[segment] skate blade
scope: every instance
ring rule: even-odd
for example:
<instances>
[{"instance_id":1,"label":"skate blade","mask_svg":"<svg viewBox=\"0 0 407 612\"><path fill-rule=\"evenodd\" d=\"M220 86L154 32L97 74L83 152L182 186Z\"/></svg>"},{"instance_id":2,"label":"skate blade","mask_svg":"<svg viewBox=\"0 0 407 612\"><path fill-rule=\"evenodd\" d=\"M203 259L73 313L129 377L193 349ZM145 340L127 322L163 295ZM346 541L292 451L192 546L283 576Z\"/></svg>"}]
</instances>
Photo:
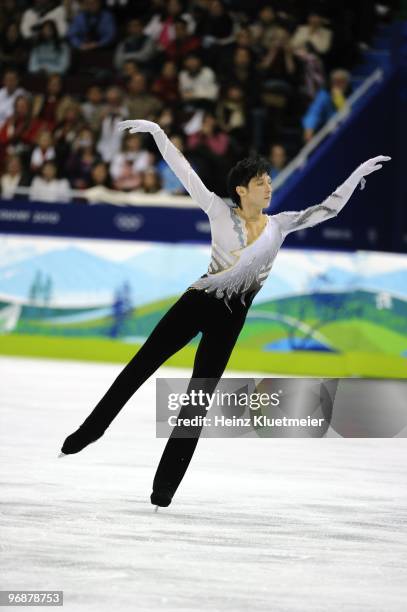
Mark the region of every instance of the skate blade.
<instances>
[{"instance_id":1,"label":"skate blade","mask_svg":"<svg viewBox=\"0 0 407 612\"><path fill-rule=\"evenodd\" d=\"M68 455L62 452L61 451L57 457L58 458L63 458L67 456L68 456Z\"/></svg>"},{"instance_id":2,"label":"skate blade","mask_svg":"<svg viewBox=\"0 0 407 612\"><path fill-rule=\"evenodd\" d=\"M157 504L154 509L154 513L157 513L158 511L159 506Z\"/></svg>"}]
</instances>

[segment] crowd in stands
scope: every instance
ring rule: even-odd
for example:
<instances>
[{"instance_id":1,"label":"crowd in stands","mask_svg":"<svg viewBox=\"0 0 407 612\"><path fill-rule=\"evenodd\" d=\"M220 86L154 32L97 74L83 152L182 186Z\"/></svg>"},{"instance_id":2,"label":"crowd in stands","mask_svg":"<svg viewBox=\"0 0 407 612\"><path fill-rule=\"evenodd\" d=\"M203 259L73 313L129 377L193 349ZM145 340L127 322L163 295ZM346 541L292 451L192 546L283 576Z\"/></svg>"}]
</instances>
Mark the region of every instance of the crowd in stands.
<instances>
[{"instance_id":1,"label":"crowd in stands","mask_svg":"<svg viewBox=\"0 0 407 612\"><path fill-rule=\"evenodd\" d=\"M210 189L226 197L225 174L238 159L256 150L269 158L273 179L336 111L343 107L351 91L350 69L360 58L361 50L369 46L377 18L373 2L338 0L85 0L3 0L0 6L0 65L3 83L0 92L0 144L1 196L10 199L18 187L29 187L31 199L69 202L71 189L80 191L97 185L129 192L184 194L184 188L160 156L151 136L118 132L117 124L125 118L143 118L159 123Z\"/></svg>"}]
</instances>

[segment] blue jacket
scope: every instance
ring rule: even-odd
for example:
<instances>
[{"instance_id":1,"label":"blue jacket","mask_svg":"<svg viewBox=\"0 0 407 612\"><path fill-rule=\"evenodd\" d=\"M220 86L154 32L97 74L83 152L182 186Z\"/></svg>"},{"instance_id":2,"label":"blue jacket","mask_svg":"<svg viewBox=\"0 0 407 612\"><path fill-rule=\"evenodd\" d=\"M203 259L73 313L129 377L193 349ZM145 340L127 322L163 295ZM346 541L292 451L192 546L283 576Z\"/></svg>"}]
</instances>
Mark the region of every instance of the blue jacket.
<instances>
[{"instance_id":1,"label":"blue jacket","mask_svg":"<svg viewBox=\"0 0 407 612\"><path fill-rule=\"evenodd\" d=\"M316 131L324 125L337 111L330 94L326 89L321 89L316 96L302 119L302 124L305 129L310 128Z\"/></svg>"},{"instance_id":2,"label":"blue jacket","mask_svg":"<svg viewBox=\"0 0 407 612\"><path fill-rule=\"evenodd\" d=\"M97 42L99 46L108 46L114 41L116 34L116 24L113 16L109 11L103 10L97 14L93 15L84 11L79 12L73 20L69 28L68 34L68 38L72 46L78 49L83 43L90 42L94 42L88 38L93 29L97 36Z\"/></svg>"}]
</instances>

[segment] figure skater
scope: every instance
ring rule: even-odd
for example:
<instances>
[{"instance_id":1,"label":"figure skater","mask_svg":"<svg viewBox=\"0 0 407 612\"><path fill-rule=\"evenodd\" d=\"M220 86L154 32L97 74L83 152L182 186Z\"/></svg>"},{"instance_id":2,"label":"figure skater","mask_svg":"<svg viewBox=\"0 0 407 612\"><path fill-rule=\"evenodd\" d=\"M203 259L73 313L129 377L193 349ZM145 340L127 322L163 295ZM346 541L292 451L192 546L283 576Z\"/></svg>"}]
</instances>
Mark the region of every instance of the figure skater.
<instances>
[{"instance_id":1,"label":"figure skater","mask_svg":"<svg viewBox=\"0 0 407 612\"><path fill-rule=\"evenodd\" d=\"M102 436L110 424L132 395L169 357L178 351L201 331L202 335L196 352L192 376L187 392L204 388L206 393L213 392L226 367L254 297L266 280L278 252L285 238L290 232L314 226L322 221L335 217L347 202L360 182L364 189L365 176L383 167L379 162L390 160L389 156L377 156L363 163L323 202L300 211L281 212L270 216L262 211L268 207L272 193L272 187L268 172L268 161L258 156L248 157L237 163L229 172L227 182L232 205L207 189L185 158L172 143L157 123L143 120L125 120L118 125L121 130L129 129L131 133L146 132L152 135L163 157L193 199L209 216L212 238L212 251L208 271L189 287L163 317L137 353L121 372L79 429L67 437L61 449L61 456L78 452ZM177 424L169 437L155 475L151 500L155 506L168 506L186 471L198 441L201 428L197 427L181 432ZM182 407L180 418L187 413L189 407Z\"/></svg>"}]
</instances>

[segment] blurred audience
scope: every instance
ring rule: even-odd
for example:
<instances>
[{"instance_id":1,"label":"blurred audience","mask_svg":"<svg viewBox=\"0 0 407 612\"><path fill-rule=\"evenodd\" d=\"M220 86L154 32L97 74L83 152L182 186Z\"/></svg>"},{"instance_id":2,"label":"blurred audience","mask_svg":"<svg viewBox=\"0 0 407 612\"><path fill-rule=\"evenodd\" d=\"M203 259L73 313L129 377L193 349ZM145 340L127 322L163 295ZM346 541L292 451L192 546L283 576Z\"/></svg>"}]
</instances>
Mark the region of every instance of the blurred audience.
<instances>
[{"instance_id":1,"label":"blurred audience","mask_svg":"<svg viewBox=\"0 0 407 612\"><path fill-rule=\"evenodd\" d=\"M125 61L132 60L142 65L149 62L155 54L156 50L153 40L143 32L143 22L139 19L131 19L127 25L127 37L117 46L114 59L114 64L117 69L121 70Z\"/></svg>"},{"instance_id":2,"label":"blurred audience","mask_svg":"<svg viewBox=\"0 0 407 612\"><path fill-rule=\"evenodd\" d=\"M122 151L115 156L110 165L110 174L115 188L124 191L130 191L139 187L142 182L142 173L148 169L152 164L152 157L150 153L143 148L142 134L132 134L128 133L123 140Z\"/></svg>"},{"instance_id":3,"label":"blurred audience","mask_svg":"<svg viewBox=\"0 0 407 612\"><path fill-rule=\"evenodd\" d=\"M140 191L143 193L147 194L164 195L166 192L162 189L161 180L159 173L153 168L149 168L143 172L142 177Z\"/></svg>"},{"instance_id":4,"label":"blurred audience","mask_svg":"<svg viewBox=\"0 0 407 612\"><path fill-rule=\"evenodd\" d=\"M5 71L3 78L3 86L0 90L0 125L13 114L15 100L20 95L24 94L24 90L19 85L19 76L16 70L12 69L9 69Z\"/></svg>"},{"instance_id":5,"label":"blurred audience","mask_svg":"<svg viewBox=\"0 0 407 612\"><path fill-rule=\"evenodd\" d=\"M55 160L56 155L52 133L46 129L42 129L39 133L36 139L37 146L33 150L31 155L30 166L31 172L34 174L38 172L46 161Z\"/></svg>"},{"instance_id":6,"label":"blurred audience","mask_svg":"<svg viewBox=\"0 0 407 612\"><path fill-rule=\"evenodd\" d=\"M28 54L28 47L25 40L22 37L20 33L18 23L15 21L6 22L7 24L5 31L0 39L0 65L7 65L15 68L18 70L23 70L26 66Z\"/></svg>"},{"instance_id":7,"label":"blurred audience","mask_svg":"<svg viewBox=\"0 0 407 612\"><path fill-rule=\"evenodd\" d=\"M307 24L298 26L292 38L291 45L294 50L301 48L305 48L311 50L320 55L324 55L330 50L332 43L332 31L325 26L325 20L323 16L316 11L311 11L308 15L307 20Z\"/></svg>"},{"instance_id":8,"label":"blurred audience","mask_svg":"<svg viewBox=\"0 0 407 612\"><path fill-rule=\"evenodd\" d=\"M30 53L28 65L29 72L34 73L42 72L63 74L68 70L70 62L70 51L69 47L65 42L60 40L55 23L49 20L42 23L38 38L34 44Z\"/></svg>"},{"instance_id":9,"label":"blurred audience","mask_svg":"<svg viewBox=\"0 0 407 612\"><path fill-rule=\"evenodd\" d=\"M119 153L123 134L117 130L119 122L127 118L129 113L127 105L123 102L123 94L122 89L115 87L109 87L106 93L106 103L102 112L102 118L100 126L99 137L97 144L97 150L101 155L104 162L110 163L115 156Z\"/></svg>"},{"instance_id":10,"label":"blurred audience","mask_svg":"<svg viewBox=\"0 0 407 612\"><path fill-rule=\"evenodd\" d=\"M347 70L336 69L330 73L330 83L329 90L325 89L321 89L316 96L303 118L302 123L304 129L303 134L304 141L308 142L321 127L338 111L342 110L346 104L346 99L351 92L350 83L350 74Z\"/></svg>"},{"instance_id":11,"label":"blurred audience","mask_svg":"<svg viewBox=\"0 0 407 612\"><path fill-rule=\"evenodd\" d=\"M98 49L110 46L114 42L116 34L116 24L113 16L109 11L102 8L101 0L84 0L83 5L83 10L77 13L70 25L68 33L69 41L73 48L84 52Z\"/></svg>"},{"instance_id":12,"label":"blurred audience","mask_svg":"<svg viewBox=\"0 0 407 612\"><path fill-rule=\"evenodd\" d=\"M198 55L190 53L184 60L183 67L179 74L179 89L182 100L192 102L199 103L203 101L215 101L217 97L219 89L214 71L209 67L202 64L201 58Z\"/></svg>"},{"instance_id":13,"label":"blurred audience","mask_svg":"<svg viewBox=\"0 0 407 612\"><path fill-rule=\"evenodd\" d=\"M178 100L179 96L178 71L175 63L171 61L165 61L159 74L152 84L151 88L151 92L157 96L164 104L173 104Z\"/></svg>"},{"instance_id":14,"label":"blurred audience","mask_svg":"<svg viewBox=\"0 0 407 612\"><path fill-rule=\"evenodd\" d=\"M147 78L141 73L135 73L130 80L127 89L127 96L125 100L129 115L130 116L155 121L159 112L162 110L163 104L159 99L148 91L147 86Z\"/></svg>"},{"instance_id":15,"label":"blurred audience","mask_svg":"<svg viewBox=\"0 0 407 612\"><path fill-rule=\"evenodd\" d=\"M271 145L269 156L270 168L269 175L272 180L276 178L283 168L287 165L288 157L286 148L282 144L278 143L275 143Z\"/></svg>"},{"instance_id":16,"label":"blurred audience","mask_svg":"<svg viewBox=\"0 0 407 612\"><path fill-rule=\"evenodd\" d=\"M350 91L350 71L360 59L360 50L369 47L377 24L392 18L374 3L350 4L292 0L254 1L204 0L70 0L3 0L0 4L0 61L2 84L0 91L0 164L2 194L13 194L16 188L32 181L32 193L44 192L49 199L67 190L66 177L74 190L100 186L142 193L185 193L184 188L161 157L151 137L118 133L116 124L125 118L156 120L212 190L226 196L224 178L231 164L251 152L259 152L270 158L272 179L335 113L345 107Z\"/></svg>"},{"instance_id":17,"label":"blurred audience","mask_svg":"<svg viewBox=\"0 0 407 612\"><path fill-rule=\"evenodd\" d=\"M5 171L1 177L0 182L0 191L2 199L9 199L13 198L18 187L25 187L29 185L29 178L27 173L25 172L23 163L18 155L11 155L6 159Z\"/></svg>"},{"instance_id":18,"label":"blurred audience","mask_svg":"<svg viewBox=\"0 0 407 612\"><path fill-rule=\"evenodd\" d=\"M43 23L47 21L52 21L55 25L59 37L64 38L67 32L67 19L68 17L65 5L66 3L61 1L45 0L33 0L33 6L24 11L22 18L20 27L22 35L25 39L31 39L35 38L40 30Z\"/></svg>"},{"instance_id":19,"label":"blurred audience","mask_svg":"<svg viewBox=\"0 0 407 612\"><path fill-rule=\"evenodd\" d=\"M70 201L70 188L68 180L64 178L57 178L57 167L55 163L51 161L47 161L43 165L40 172L40 175L35 177L32 182L30 188L29 196L31 200L42 201L57 203Z\"/></svg>"},{"instance_id":20,"label":"blurred audience","mask_svg":"<svg viewBox=\"0 0 407 612\"><path fill-rule=\"evenodd\" d=\"M57 123L61 121L67 108L75 103L74 99L63 92L63 83L60 74L53 74L48 77L46 87L45 93L36 94L33 99L33 116L44 122L50 130L54 129Z\"/></svg>"}]
</instances>

